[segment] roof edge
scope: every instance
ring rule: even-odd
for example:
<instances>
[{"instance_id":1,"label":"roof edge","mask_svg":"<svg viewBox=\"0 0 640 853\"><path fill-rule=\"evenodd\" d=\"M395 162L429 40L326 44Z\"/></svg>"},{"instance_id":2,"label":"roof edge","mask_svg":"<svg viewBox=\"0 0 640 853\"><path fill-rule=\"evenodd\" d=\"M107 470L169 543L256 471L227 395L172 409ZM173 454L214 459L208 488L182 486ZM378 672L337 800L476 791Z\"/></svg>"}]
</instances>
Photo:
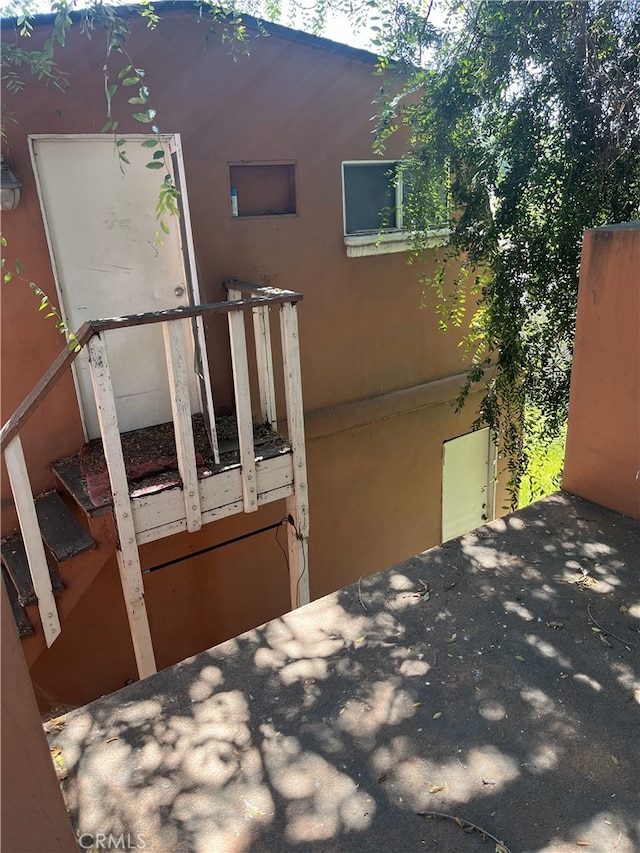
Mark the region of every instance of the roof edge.
<instances>
[{"instance_id":1,"label":"roof edge","mask_svg":"<svg viewBox=\"0 0 640 853\"><path fill-rule=\"evenodd\" d=\"M243 23L255 29L264 31L274 36L310 46L317 49L340 54L353 59L375 65L380 57L376 54L364 49L355 47L320 36L313 35L309 33L248 14L239 11ZM195 4L189 0L158 0L154 5L154 10L161 18L163 12L182 12L191 10L195 11ZM36 27L52 23L55 18L55 13L40 13L29 17L30 22ZM139 14L133 5L114 5L113 10L124 17L132 17ZM0 21L5 25L10 22L15 22L17 17L1 17ZM74 10L70 12L70 16L74 21L80 18L82 12Z\"/></svg>"}]
</instances>

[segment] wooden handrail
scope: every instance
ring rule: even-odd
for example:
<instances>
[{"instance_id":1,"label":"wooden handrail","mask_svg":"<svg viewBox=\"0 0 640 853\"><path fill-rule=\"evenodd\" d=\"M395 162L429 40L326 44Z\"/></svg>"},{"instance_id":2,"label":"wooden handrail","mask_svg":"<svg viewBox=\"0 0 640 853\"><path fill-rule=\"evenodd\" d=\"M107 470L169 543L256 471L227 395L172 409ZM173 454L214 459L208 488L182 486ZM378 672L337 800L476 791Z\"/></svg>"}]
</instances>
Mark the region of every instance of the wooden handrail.
<instances>
[{"instance_id":1,"label":"wooden handrail","mask_svg":"<svg viewBox=\"0 0 640 853\"><path fill-rule=\"evenodd\" d=\"M130 315L99 320L89 322L94 333L131 326L146 325L168 321L189 318L211 313L218 313L225 314L262 305L280 304L302 300L302 295L291 291L276 291L274 295L233 301L227 301L191 306L185 306L174 309Z\"/></svg>"},{"instance_id":2,"label":"wooden handrail","mask_svg":"<svg viewBox=\"0 0 640 853\"><path fill-rule=\"evenodd\" d=\"M0 450L4 451L7 445L18 433L59 381L66 370L73 362L81 350L94 335L104 331L195 317L206 314L220 313L225 314L241 310L250 310L261 305L281 304L300 301L304 298L300 293L268 287L262 287L242 282L234 282L233 287L252 293L267 293L268 295L233 301L228 301L181 307L158 312L151 312L89 321L83 324L76 334L77 348L73 351L65 348L56 359L2 428L0 432Z\"/></svg>"},{"instance_id":3,"label":"wooden handrail","mask_svg":"<svg viewBox=\"0 0 640 853\"><path fill-rule=\"evenodd\" d=\"M265 296L274 297L282 296L286 297L286 301L296 302L303 300L303 295L298 292L290 291L266 285L257 285L242 281L230 279L223 282L224 287L227 291L232 290L242 291L254 299L254 308L256 303L255 298L261 294Z\"/></svg>"},{"instance_id":4,"label":"wooden handrail","mask_svg":"<svg viewBox=\"0 0 640 853\"><path fill-rule=\"evenodd\" d=\"M71 350L67 347L63 350L9 419L3 426L0 432L0 449L4 452L7 445L19 432L23 426L52 390L62 377L67 368L71 365L81 350L91 338L94 333L90 323L84 323L75 336L78 348Z\"/></svg>"}]
</instances>

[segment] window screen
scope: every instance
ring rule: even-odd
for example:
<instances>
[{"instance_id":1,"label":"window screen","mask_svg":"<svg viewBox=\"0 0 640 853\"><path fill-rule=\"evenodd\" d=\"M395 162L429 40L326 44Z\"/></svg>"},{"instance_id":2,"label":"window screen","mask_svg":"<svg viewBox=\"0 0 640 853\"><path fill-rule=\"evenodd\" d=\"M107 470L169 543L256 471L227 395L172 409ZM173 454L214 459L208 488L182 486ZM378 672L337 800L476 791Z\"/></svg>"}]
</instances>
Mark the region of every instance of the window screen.
<instances>
[{"instance_id":1,"label":"window screen","mask_svg":"<svg viewBox=\"0 0 640 853\"><path fill-rule=\"evenodd\" d=\"M396 204L396 187L395 182L396 164L391 162L380 163L343 164L345 219L345 234L352 234L398 228Z\"/></svg>"}]
</instances>

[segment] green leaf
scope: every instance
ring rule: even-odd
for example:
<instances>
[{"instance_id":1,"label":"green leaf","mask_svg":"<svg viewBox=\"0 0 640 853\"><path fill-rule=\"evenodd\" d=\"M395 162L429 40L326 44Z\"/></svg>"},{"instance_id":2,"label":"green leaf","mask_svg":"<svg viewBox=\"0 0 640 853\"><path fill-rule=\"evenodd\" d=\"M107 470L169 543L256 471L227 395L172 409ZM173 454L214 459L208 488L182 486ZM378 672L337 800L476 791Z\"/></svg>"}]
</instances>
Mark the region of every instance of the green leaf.
<instances>
[{"instance_id":1,"label":"green leaf","mask_svg":"<svg viewBox=\"0 0 640 853\"><path fill-rule=\"evenodd\" d=\"M129 87L135 85L136 85L140 82L140 78L136 76L134 77L130 77L126 78L122 81L122 85L125 87Z\"/></svg>"},{"instance_id":2,"label":"green leaf","mask_svg":"<svg viewBox=\"0 0 640 853\"><path fill-rule=\"evenodd\" d=\"M170 231L167 225L161 219L160 223L160 227L163 232L168 235Z\"/></svg>"},{"instance_id":3,"label":"green leaf","mask_svg":"<svg viewBox=\"0 0 640 853\"><path fill-rule=\"evenodd\" d=\"M120 147L126 144L126 140L123 138L119 138L118 140L117 138L116 145L118 147Z\"/></svg>"},{"instance_id":4,"label":"green leaf","mask_svg":"<svg viewBox=\"0 0 640 853\"><path fill-rule=\"evenodd\" d=\"M119 72L118 77L120 80L126 76L132 70L132 66L131 65L127 65Z\"/></svg>"},{"instance_id":5,"label":"green leaf","mask_svg":"<svg viewBox=\"0 0 640 853\"><path fill-rule=\"evenodd\" d=\"M457 633L453 633L450 638L449 638L445 641L450 644L456 642L457 638Z\"/></svg>"},{"instance_id":6,"label":"green leaf","mask_svg":"<svg viewBox=\"0 0 640 853\"><path fill-rule=\"evenodd\" d=\"M439 719L442 715L442 712L440 711L434 714L432 718L435 720L435 719Z\"/></svg>"},{"instance_id":7,"label":"green leaf","mask_svg":"<svg viewBox=\"0 0 640 853\"><path fill-rule=\"evenodd\" d=\"M152 122L155 116L156 110L150 109L144 113L138 112L132 114L132 117L138 121L144 123L148 123Z\"/></svg>"},{"instance_id":8,"label":"green leaf","mask_svg":"<svg viewBox=\"0 0 640 853\"><path fill-rule=\"evenodd\" d=\"M516 655L515 658L517 660L522 662L526 659L524 657L520 655Z\"/></svg>"},{"instance_id":9,"label":"green leaf","mask_svg":"<svg viewBox=\"0 0 640 853\"><path fill-rule=\"evenodd\" d=\"M112 127L113 122L110 118L103 126L100 131L102 133L109 131Z\"/></svg>"},{"instance_id":10,"label":"green leaf","mask_svg":"<svg viewBox=\"0 0 640 853\"><path fill-rule=\"evenodd\" d=\"M112 98L113 96L116 92L118 87L117 84L112 84L106 88L106 91L109 98Z\"/></svg>"},{"instance_id":11,"label":"green leaf","mask_svg":"<svg viewBox=\"0 0 640 853\"><path fill-rule=\"evenodd\" d=\"M159 144L158 140L154 138L155 139L148 139L144 141L141 143L142 147L147 148L151 148L155 147Z\"/></svg>"},{"instance_id":12,"label":"green leaf","mask_svg":"<svg viewBox=\"0 0 640 853\"><path fill-rule=\"evenodd\" d=\"M15 268L16 272L18 275L22 274L23 270L23 266L21 261L20 259L16 259L15 264Z\"/></svg>"},{"instance_id":13,"label":"green leaf","mask_svg":"<svg viewBox=\"0 0 640 853\"><path fill-rule=\"evenodd\" d=\"M12 278L12 273L9 271L7 271L4 275L3 279L5 283L8 283Z\"/></svg>"},{"instance_id":14,"label":"green leaf","mask_svg":"<svg viewBox=\"0 0 640 853\"><path fill-rule=\"evenodd\" d=\"M154 160L157 160L164 159L164 153L163 149L158 151L154 152L153 157Z\"/></svg>"},{"instance_id":15,"label":"green leaf","mask_svg":"<svg viewBox=\"0 0 640 853\"><path fill-rule=\"evenodd\" d=\"M4 236L0 236L0 244L4 247L8 246L7 245L7 241L5 237Z\"/></svg>"},{"instance_id":16,"label":"green leaf","mask_svg":"<svg viewBox=\"0 0 640 853\"><path fill-rule=\"evenodd\" d=\"M164 163L159 161L151 161L146 164L146 168L151 169L160 169L164 168Z\"/></svg>"}]
</instances>

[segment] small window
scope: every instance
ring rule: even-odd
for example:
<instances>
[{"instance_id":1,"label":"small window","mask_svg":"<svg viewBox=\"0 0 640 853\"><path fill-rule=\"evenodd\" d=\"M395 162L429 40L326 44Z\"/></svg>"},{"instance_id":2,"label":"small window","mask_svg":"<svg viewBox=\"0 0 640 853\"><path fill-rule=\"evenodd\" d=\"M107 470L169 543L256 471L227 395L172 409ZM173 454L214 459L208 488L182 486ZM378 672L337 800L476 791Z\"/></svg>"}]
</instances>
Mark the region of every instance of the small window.
<instances>
[{"instance_id":1,"label":"small window","mask_svg":"<svg viewBox=\"0 0 640 853\"><path fill-rule=\"evenodd\" d=\"M364 234L375 232L376 234L383 230L402 230L402 174L396 161L343 163L344 235Z\"/></svg>"},{"instance_id":2,"label":"small window","mask_svg":"<svg viewBox=\"0 0 640 853\"><path fill-rule=\"evenodd\" d=\"M344 240L348 256L352 257L406 251L411 248L410 231L417 227L424 236L428 245L437 246L446 242L448 231L445 225L431 225L427 228L415 225L411 228L409 224L410 199L412 198L410 174L401 161L355 161L343 163L343 196ZM442 223L442 210L446 208L446 181L437 190L439 211L435 218Z\"/></svg>"},{"instance_id":3,"label":"small window","mask_svg":"<svg viewBox=\"0 0 640 853\"><path fill-rule=\"evenodd\" d=\"M230 186L232 199L232 215L242 217L290 215L296 214L295 163L258 163L230 164L229 169Z\"/></svg>"}]
</instances>

